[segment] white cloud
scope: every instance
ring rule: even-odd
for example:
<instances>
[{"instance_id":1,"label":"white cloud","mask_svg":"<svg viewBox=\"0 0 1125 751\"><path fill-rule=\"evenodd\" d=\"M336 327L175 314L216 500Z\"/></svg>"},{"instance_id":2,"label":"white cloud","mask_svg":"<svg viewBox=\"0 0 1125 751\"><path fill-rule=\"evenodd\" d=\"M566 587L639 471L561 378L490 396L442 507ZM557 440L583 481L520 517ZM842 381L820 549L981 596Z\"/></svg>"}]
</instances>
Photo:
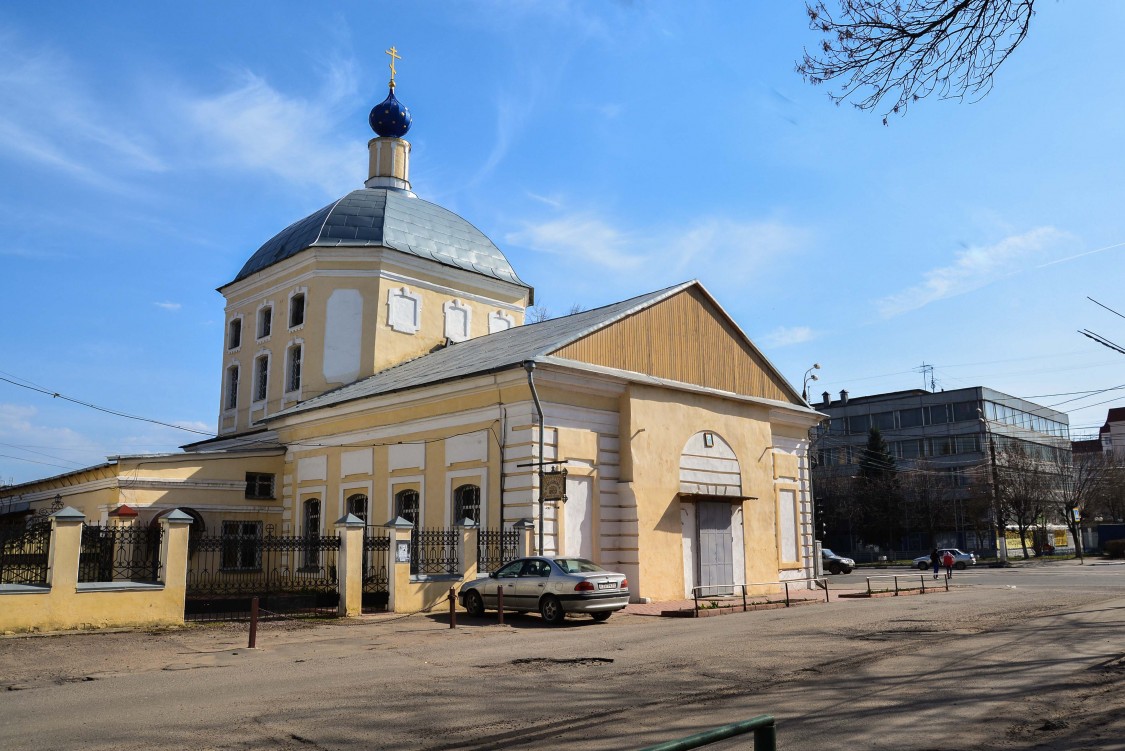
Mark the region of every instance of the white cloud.
<instances>
[{"instance_id":1,"label":"white cloud","mask_svg":"<svg viewBox=\"0 0 1125 751\"><path fill-rule=\"evenodd\" d=\"M803 326L787 327L781 326L761 336L754 338L757 343L766 348L778 348L807 342L812 340L816 337L815 333L811 328Z\"/></svg>"},{"instance_id":2,"label":"white cloud","mask_svg":"<svg viewBox=\"0 0 1125 751\"><path fill-rule=\"evenodd\" d=\"M626 272L654 283L680 280L689 276L713 280L724 286L744 283L780 258L799 252L809 241L810 233L804 229L771 220L738 221L722 217L705 217L685 226L673 225L649 228L645 231L621 229L595 213L569 213L542 221L525 223L522 229L505 234L506 242L581 263L585 266L612 272Z\"/></svg>"},{"instance_id":3,"label":"white cloud","mask_svg":"<svg viewBox=\"0 0 1125 751\"><path fill-rule=\"evenodd\" d=\"M890 318L940 300L964 294L985 286L1003 278L1035 266L1053 250L1057 251L1062 244L1072 239L1068 234L1049 226L1036 228L1022 234L1009 236L992 245L970 247L957 253L952 263L926 272L922 282L897 293L878 300L876 305L883 318Z\"/></svg>"},{"instance_id":4,"label":"white cloud","mask_svg":"<svg viewBox=\"0 0 1125 751\"><path fill-rule=\"evenodd\" d=\"M172 311L176 311L180 310L183 306L179 303L171 302L153 302L154 305L165 310Z\"/></svg>"},{"instance_id":5,"label":"white cloud","mask_svg":"<svg viewBox=\"0 0 1125 751\"><path fill-rule=\"evenodd\" d=\"M337 195L362 182L365 175L357 175L362 165L355 157L363 145L335 137L332 131L341 108L355 93L357 87L354 66L345 62L330 66L321 92L312 100L288 95L274 88L264 79L249 71L239 74L235 85L222 93L207 97L184 97L173 105L186 111L186 119L213 159L224 165L272 173L288 182L317 185L328 194Z\"/></svg>"},{"instance_id":6,"label":"white cloud","mask_svg":"<svg viewBox=\"0 0 1125 751\"><path fill-rule=\"evenodd\" d=\"M0 29L0 152L19 159L33 161L61 171L80 181L105 187L122 188L115 175L128 170L162 172L168 167L144 142L143 135L127 124L129 117L120 107L97 100L89 94L89 82L75 70L64 50L45 46L31 47L11 31Z\"/></svg>"}]
</instances>

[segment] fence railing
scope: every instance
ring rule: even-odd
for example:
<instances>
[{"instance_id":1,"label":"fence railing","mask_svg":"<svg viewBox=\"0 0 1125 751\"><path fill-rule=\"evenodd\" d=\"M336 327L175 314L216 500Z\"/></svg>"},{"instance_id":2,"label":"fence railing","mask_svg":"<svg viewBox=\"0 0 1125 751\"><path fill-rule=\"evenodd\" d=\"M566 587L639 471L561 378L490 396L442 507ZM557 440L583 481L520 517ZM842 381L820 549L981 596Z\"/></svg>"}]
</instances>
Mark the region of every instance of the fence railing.
<instances>
[{"instance_id":1,"label":"fence railing","mask_svg":"<svg viewBox=\"0 0 1125 751\"><path fill-rule=\"evenodd\" d=\"M776 721L772 715L761 715L750 719L718 727L676 740L666 742L646 747L640 751L687 751L705 746L748 733L753 732L754 736L753 751L776 751Z\"/></svg>"},{"instance_id":2,"label":"fence railing","mask_svg":"<svg viewBox=\"0 0 1125 751\"><path fill-rule=\"evenodd\" d=\"M124 582L155 583L159 581L162 528L158 526L112 525L105 526L86 524L82 528L78 578L78 583L109 582Z\"/></svg>"},{"instance_id":3,"label":"fence railing","mask_svg":"<svg viewBox=\"0 0 1125 751\"><path fill-rule=\"evenodd\" d=\"M517 557L519 533L515 530L491 529L479 529L478 534L477 557L478 572L482 574L489 573L498 570L501 566Z\"/></svg>"},{"instance_id":4,"label":"fence railing","mask_svg":"<svg viewBox=\"0 0 1125 751\"><path fill-rule=\"evenodd\" d=\"M416 528L411 532L411 576L459 576L461 563L460 554L460 532L456 529L432 528L434 529Z\"/></svg>"},{"instance_id":5,"label":"fence railing","mask_svg":"<svg viewBox=\"0 0 1125 751\"><path fill-rule=\"evenodd\" d=\"M879 575L866 577L867 583L867 594L893 591L896 595L902 591L920 590L923 594L926 590L926 577L931 575L923 572L922 574L888 575ZM949 577L943 575L939 581L930 580L930 589L939 589L943 587L947 592L949 588ZM872 580L893 580L893 588L873 588ZM918 587L913 586L915 581L920 582Z\"/></svg>"},{"instance_id":6,"label":"fence railing","mask_svg":"<svg viewBox=\"0 0 1125 751\"><path fill-rule=\"evenodd\" d=\"M49 524L40 524L25 525L22 521L18 524L10 524L0 525L0 584L46 585L50 547L51 529Z\"/></svg>"},{"instance_id":7,"label":"fence railing","mask_svg":"<svg viewBox=\"0 0 1125 751\"><path fill-rule=\"evenodd\" d=\"M813 581L815 586L824 590L825 603L830 601L827 577L822 576L779 581L751 583L736 585L702 585L691 588L695 614L698 618L700 610L724 608L737 608L741 602L741 612L746 612L750 606L756 604L749 599L748 587L771 586L784 585L784 600L770 601L766 595L767 602L784 602L786 607L790 607L792 603L790 584L806 584Z\"/></svg>"},{"instance_id":8,"label":"fence railing","mask_svg":"<svg viewBox=\"0 0 1125 751\"><path fill-rule=\"evenodd\" d=\"M193 541L188 564L187 593L225 596L270 593L337 592L337 557L341 540L336 536L293 536L221 535L200 537Z\"/></svg>"},{"instance_id":9,"label":"fence railing","mask_svg":"<svg viewBox=\"0 0 1125 751\"><path fill-rule=\"evenodd\" d=\"M365 530L364 541L362 607L364 611L385 610L388 606L390 583L390 557L391 541L386 531L369 528Z\"/></svg>"}]
</instances>

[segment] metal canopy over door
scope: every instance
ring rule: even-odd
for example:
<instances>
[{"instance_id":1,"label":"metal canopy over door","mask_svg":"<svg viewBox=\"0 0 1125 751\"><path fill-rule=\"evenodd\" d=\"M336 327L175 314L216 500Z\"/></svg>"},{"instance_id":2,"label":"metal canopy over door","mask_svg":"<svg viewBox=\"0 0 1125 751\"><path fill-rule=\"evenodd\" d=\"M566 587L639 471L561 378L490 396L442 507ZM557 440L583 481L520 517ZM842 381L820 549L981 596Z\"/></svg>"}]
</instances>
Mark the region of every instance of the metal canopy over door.
<instances>
[{"instance_id":1,"label":"metal canopy over door","mask_svg":"<svg viewBox=\"0 0 1125 751\"><path fill-rule=\"evenodd\" d=\"M727 502L708 502L702 501L697 504L698 522L698 556L699 584L707 588L703 593L711 595L733 594L734 586L732 519L732 505Z\"/></svg>"}]
</instances>

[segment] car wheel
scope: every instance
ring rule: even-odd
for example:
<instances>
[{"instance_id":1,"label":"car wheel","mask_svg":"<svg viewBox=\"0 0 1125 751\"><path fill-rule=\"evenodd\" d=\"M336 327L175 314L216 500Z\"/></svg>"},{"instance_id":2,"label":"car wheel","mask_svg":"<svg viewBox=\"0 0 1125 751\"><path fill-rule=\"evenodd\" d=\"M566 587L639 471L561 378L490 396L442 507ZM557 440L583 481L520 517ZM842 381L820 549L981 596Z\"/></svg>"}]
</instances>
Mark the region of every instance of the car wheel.
<instances>
[{"instance_id":1,"label":"car wheel","mask_svg":"<svg viewBox=\"0 0 1125 751\"><path fill-rule=\"evenodd\" d=\"M963 561L959 561L955 563L954 568L957 570L966 570L967 564Z\"/></svg>"},{"instance_id":2,"label":"car wheel","mask_svg":"<svg viewBox=\"0 0 1125 751\"><path fill-rule=\"evenodd\" d=\"M851 573L853 569L851 568L844 568L840 571L844 574L849 574Z\"/></svg>"},{"instance_id":3,"label":"car wheel","mask_svg":"<svg viewBox=\"0 0 1125 751\"><path fill-rule=\"evenodd\" d=\"M924 562L921 562L917 564L917 566L918 570L923 571L927 570L929 568L928 564Z\"/></svg>"},{"instance_id":4,"label":"car wheel","mask_svg":"<svg viewBox=\"0 0 1125 751\"><path fill-rule=\"evenodd\" d=\"M565 618L565 613L558 599L552 595L547 595L540 601L540 613L545 621L553 626L562 623Z\"/></svg>"},{"instance_id":5,"label":"car wheel","mask_svg":"<svg viewBox=\"0 0 1125 751\"><path fill-rule=\"evenodd\" d=\"M833 563L829 565L829 573L837 575L840 573L840 569L839 564Z\"/></svg>"},{"instance_id":6,"label":"car wheel","mask_svg":"<svg viewBox=\"0 0 1125 751\"><path fill-rule=\"evenodd\" d=\"M612 611L599 611L591 614L594 621L599 622L603 622L609 619L612 614Z\"/></svg>"},{"instance_id":7,"label":"car wheel","mask_svg":"<svg viewBox=\"0 0 1125 751\"><path fill-rule=\"evenodd\" d=\"M464 605L467 612L473 616L482 616L485 610L483 601L479 593L475 590L471 590L464 596Z\"/></svg>"}]
</instances>

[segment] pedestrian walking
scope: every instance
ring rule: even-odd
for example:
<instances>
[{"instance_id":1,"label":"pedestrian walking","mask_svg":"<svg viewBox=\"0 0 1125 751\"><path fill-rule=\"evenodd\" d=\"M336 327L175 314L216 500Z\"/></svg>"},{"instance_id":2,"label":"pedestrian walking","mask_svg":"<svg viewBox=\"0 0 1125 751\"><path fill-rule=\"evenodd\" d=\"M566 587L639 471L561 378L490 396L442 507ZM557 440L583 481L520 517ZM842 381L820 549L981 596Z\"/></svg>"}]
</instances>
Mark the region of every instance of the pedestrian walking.
<instances>
[{"instance_id":1,"label":"pedestrian walking","mask_svg":"<svg viewBox=\"0 0 1125 751\"><path fill-rule=\"evenodd\" d=\"M955 560L951 551L946 550L942 557L942 562L946 570L946 577L947 579L952 577Z\"/></svg>"},{"instance_id":2,"label":"pedestrian walking","mask_svg":"<svg viewBox=\"0 0 1125 751\"><path fill-rule=\"evenodd\" d=\"M933 579L938 579L939 575L940 557L937 549L935 547L930 554L930 559L933 570Z\"/></svg>"}]
</instances>

